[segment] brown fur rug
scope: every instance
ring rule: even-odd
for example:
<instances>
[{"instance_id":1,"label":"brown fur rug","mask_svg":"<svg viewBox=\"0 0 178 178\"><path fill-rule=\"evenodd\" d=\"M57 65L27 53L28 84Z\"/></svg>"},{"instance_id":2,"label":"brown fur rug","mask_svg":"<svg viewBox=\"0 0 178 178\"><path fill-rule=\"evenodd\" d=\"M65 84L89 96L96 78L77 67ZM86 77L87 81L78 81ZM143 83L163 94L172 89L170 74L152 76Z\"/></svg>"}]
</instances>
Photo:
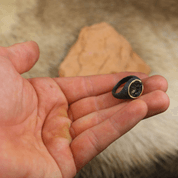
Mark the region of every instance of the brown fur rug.
<instances>
[{"instance_id":1,"label":"brown fur rug","mask_svg":"<svg viewBox=\"0 0 178 178\"><path fill-rule=\"evenodd\" d=\"M54 77L58 76L58 69L60 62L64 59L70 48L75 42L82 27L105 21L111 25L130 42L134 50L151 68L152 72L150 75L158 74L162 75L168 80L169 84L168 94L171 100L170 108L164 113L140 122L136 127L112 144L103 152L94 159L79 172L76 177L81 178L174 178L178 177L178 113L178 88L178 26L178 1L174 0L117 0L91 0L89 1L79 0L0 0L0 27L0 46L8 46L12 44L29 40L33 40L38 43L41 51L41 55L39 60L33 69L23 75L23 77L43 77L45 76Z\"/></svg>"}]
</instances>

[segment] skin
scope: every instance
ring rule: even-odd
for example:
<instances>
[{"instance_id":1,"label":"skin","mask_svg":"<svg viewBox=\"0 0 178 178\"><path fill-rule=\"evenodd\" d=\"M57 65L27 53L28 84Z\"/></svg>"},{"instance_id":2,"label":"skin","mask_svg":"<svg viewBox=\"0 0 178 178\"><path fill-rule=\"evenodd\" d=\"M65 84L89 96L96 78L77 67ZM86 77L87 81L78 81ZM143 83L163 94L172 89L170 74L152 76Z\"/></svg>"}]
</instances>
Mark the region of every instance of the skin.
<instances>
[{"instance_id":1,"label":"skin","mask_svg":"<svg viewBox=\"0 0 178 178\"><path fill-rule=\"evenodd\" d=\"M27 42L7 47L0 47L0 79L1 83L0 92L0 170L0 178L18 178L27 177L31 178L35 177L42 178L70 178L74 177L81 168L113 142L135 126L141 120L163 112L169 107L169 99L166 92L168 85L166 80L161 76L154 76L150 77L141 73L124 73L105 75L83 77L65 78L61 77L57 78L39 78L25 79L19 75L30 70L39 58L39 50L38 45L34 42ZM118 81L128 75L135 75L142 79L145 88L142 96L135 100L119 100L111 96L111 90Z\"/></svg>"}]
</instances>

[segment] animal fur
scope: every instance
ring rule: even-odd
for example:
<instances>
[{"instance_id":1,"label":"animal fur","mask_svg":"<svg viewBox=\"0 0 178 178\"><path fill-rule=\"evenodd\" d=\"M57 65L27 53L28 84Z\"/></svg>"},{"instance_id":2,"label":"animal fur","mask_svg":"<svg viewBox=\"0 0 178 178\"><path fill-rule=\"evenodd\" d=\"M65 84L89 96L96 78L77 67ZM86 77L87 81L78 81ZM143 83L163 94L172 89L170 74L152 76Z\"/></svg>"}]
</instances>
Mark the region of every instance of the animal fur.
<instances>
[{"instance_id":1,"label":"animal fur","mask_svg":"<svg viewBox=\"0 0 178 178\"><path fill-rule=\"evenodd\" d=\"M178 177L178 121L177 117L178 105L178 97L177 93L178 83L177 79L178 73L178 10L178 1L174 0L138 0L92 0L88 1L80 0L8 0L0 0L1 19L0 24L1 28L0 35L0 46L8 46L12 44L29 40L33 40L38 43L41 51L41 55L39 60L33 69L23 75L23 77L57 77L59 64L64 59L70 48L75 42L82 27L105 21L111 25L130 42L135 52L150 66L152 71L151 75L156 74L162 75L168 80L169 86L168 94L171 100L169 111L140 122L136 127L112 144L103 152L94 159L79 172L75 177L80 178L169 178Z\"/></svg>"}]
</instances>

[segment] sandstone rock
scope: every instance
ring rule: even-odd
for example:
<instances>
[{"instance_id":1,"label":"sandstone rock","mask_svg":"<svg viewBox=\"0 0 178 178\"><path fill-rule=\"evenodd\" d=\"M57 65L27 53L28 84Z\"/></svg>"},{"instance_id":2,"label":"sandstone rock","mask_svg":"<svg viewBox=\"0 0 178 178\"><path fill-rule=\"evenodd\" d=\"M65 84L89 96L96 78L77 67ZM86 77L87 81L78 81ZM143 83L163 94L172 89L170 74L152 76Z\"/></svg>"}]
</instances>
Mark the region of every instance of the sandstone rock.
<instances>
[{"instance_id":1,"label":"sandstone rock","mask_svg":"<svg viewBox=\"0 0 178 178\"><path fill-rule=\"evenodd\" d=\"M115 29L111 26L104 22L99 24L95 24L89 27L85 27L80 31L79 37L77 41L70 50L68 54L64 60L61 64L59 68L59 75L64 77L79 76L83 76L101 74L105 74L122 72L127 71L137 72L141 72L149 74L150 70L150 67L133 51L131 46L127 40L121 35L117 33Z\"/></svg>"}]
</instances>

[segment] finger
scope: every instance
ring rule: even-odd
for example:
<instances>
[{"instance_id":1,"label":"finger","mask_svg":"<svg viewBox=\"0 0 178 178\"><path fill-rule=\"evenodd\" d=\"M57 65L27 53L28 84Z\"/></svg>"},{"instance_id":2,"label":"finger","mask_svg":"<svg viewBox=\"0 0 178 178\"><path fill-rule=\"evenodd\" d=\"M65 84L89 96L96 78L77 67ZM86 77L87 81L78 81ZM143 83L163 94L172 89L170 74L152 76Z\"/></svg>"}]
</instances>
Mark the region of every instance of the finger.
<instances>
[{"instance_id":1,"label":"finger","mask_svg":"<svg viewBox=\"0 0 178 178\"><path fill-rule=\"evenodd\" d=\"M129 75L136 75L140 78L142 79L148 77L147 75L142 73L126 72L120 72L122 73L114 74L98 75L94 76L78 77L71 77L67 78L63 77L59 78L54 78L54 79L58 84L66 96L69 103L70 104L81 99L86 97L99 95L107 92L111 91L114 86L119 80Z\"/></svg>"},{"instance_id":2,"label":"finger","mask_svg":"<svg viewBox=\"0 0 178 178\"><path fill-rule=\"evenodd\" d=\"M98 154L102 151L114 141L120 137L125 133L128 131L137 124L140 120L144 118L147 113L147 106L145 102L141 100L137 100L130 102L128 105L117 112L111 117L103 122L87 130L76 137L71 144L71 147L75 161L78 170L79 170L87 163Z\"/></svg>"},{"instance_id":3,"label":"finger","mask_svg":"<svg viewBox=\"0 0 178 178\"><path fill-rule=\"evenodd\" d=\"M143 99L146 101L148 108L148 112L146 116L144 117L146 118L159 114L167 110L170 104L170 100L168 96L165 92L159 90L152 92L152 96L149 96L149 95L144 98L140 98Z\"/></svg>"},{"instance_id":4,"label":"finger","mask_svg":"<svg viewBox=\"0 0 178 178\"><path fill-rule=\"evenodd\" d=\"M34 42L32 41L28 41L30 42L27 42L16 44L6 48L2 47L0 49L0 55L2 55L10 60L17 71L17 72L21 74L30 70L34 65L37 61L39 57L39 49L38 45Z\"/></svg>"},{"instance_id":5,"label":"finger","mask_svg":"<svg viewBox=\"0 0 178 178\"><path fill-rule=\"evenodd\" d=\"M96 111L85 116L79 119L74 122L73 123L70 129L71 131L72 137L74 138L86 130L104 121L109 118L121 109L127 105L128 105L128 102L125 102L118 105L114 106L113 107L97 111ZM146 114L145 118L150 117L154 115L159 114L165 111L166 111L169 106L169 98L166 93L162 92L164 91L157 90L142 96L139 99L143 101L147 104L148 110L147 114Z\"/></svg>"},{"instance_id":6,"label":"finger","mask_svg":"<svg viewBox=\"0 0 178 178\"><path fill-rule=\"evenodd\" d=\"M78 101L71 104L70 106L70 110L72 118L72 120L75 120L84 116L90 113L103 109L109 108L111 107L119 104L126 101L131 101L129 100L117 99L113 97L111 92L109 92L98 96L94 96L86 98L84 98ZM156 75L151 77L142 79L143 84L144 86L144 90L143 95L156 90L161 90L165 92L167 91L168 84L165 78L161 77L163 76Z\"/></svg>"}]
</instances>

